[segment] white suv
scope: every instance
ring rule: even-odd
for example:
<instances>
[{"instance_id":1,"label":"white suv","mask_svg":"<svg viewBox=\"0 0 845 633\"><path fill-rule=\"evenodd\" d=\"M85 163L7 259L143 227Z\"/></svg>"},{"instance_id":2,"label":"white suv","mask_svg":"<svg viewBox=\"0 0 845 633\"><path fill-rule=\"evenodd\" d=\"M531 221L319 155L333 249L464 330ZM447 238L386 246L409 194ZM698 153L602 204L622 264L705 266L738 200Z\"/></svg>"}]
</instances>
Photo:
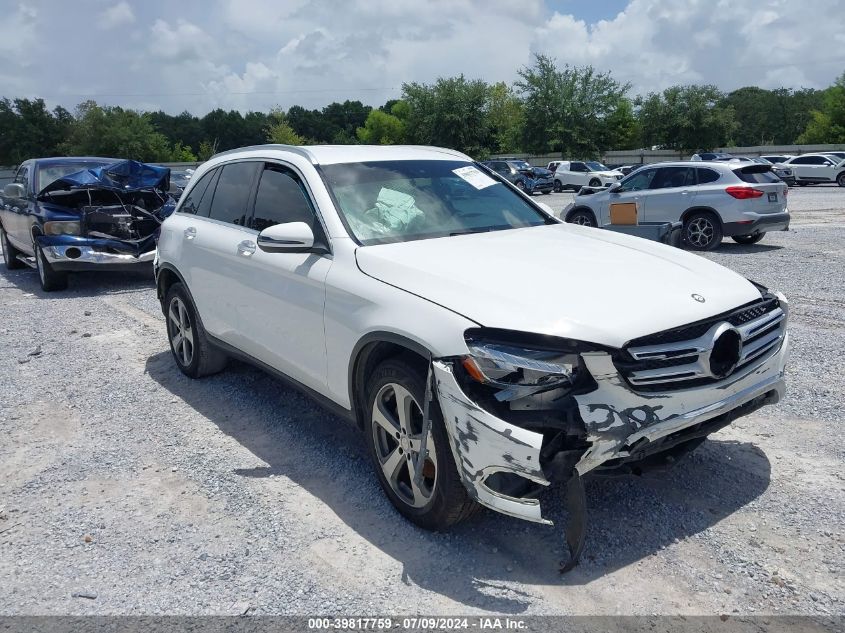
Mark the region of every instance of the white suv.
<instances>
[{"instance_id":1,"label":"white suv","mask_svg":"<svg viewBox=\"0 0 845 633\"><path fill-rule=\"evenodd\" d=\"M818 154L806 154L790 158L779 164L788 167L793 171L797 184L803 186L810 184L831 183L837 183L840 187L845 187L845 160L840 160L837 155Z\"/></svg>"},{"instance_id":2,"label":"white suv","mask_svg":"<svg viewBox=\"0 0 845 633\"><path fill-rule=\"evenodd\" d=\"M586 186L593 187L608 186L623 178L623 172L611 170L602 164L594 161L557 161L549 164L549 169L552 169L551 165L555 164L553 177L555 190L559 192L569 189L577 191Z\"/></svg>"},{"instance_id":3,"label":"white suv","mask_svg":"<svg viewBox=\"0 0 845 633\"><path fill-rule=\"evenodd\" d=\"M343 146L299 147L268 145L221 153L202 165L191 179L175 213L163 223L155 265L158 295L165 315L172 354L181 372L196 378L224 369L228 356L243 359L291 382L361 429L384 493L401 513L420 526L440 530L471 514L478 504L525 520L549 523L538 496L552 482L566 482L568 503L583 519L581 476L596 469L636 469L693 448L708 434L783 395L787 344L785 299L706 259L638 238L561 223L506 180L484 170L462 153L438 148ZM583 529L568 542L574 560L583 542ZM589 274L557 274L579 268Z\"/></svg>"}]
</instances>

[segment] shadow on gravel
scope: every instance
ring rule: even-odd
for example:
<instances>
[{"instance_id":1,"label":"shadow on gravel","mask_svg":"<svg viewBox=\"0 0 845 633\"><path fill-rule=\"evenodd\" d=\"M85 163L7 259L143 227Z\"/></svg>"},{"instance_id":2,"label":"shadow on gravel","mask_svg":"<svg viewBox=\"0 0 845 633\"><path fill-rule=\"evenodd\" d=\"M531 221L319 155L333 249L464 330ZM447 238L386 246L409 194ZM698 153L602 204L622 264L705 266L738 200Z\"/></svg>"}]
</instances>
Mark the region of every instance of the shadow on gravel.
<instances>
[{"instance_id":1,"label":"shadow on gravel","mask_svg":"<svg viewBox=\"0 0 845 633\"><path fill-rule=\"evenodd\" d=\"M745 245L725 240L715 252L721 254L753 254L779 250L785 247L778 245L766 244L756 243L758 244Z\"/></svg>"},{"instance_id":2,"label":"shadow on gravel","mask_svg":"<svg viewBox=\"0 0 845 633\"><path fill-rule=\"evenodd\" d=\"M232 362L223 374L198 381L187 379L176 368L168 351L147 358L146 369L151 378L213 422L220 429L269 466L234 471L242 477L285 476L325 503L352 530L403 566L401 579L477 609L514 614L525 612L538 599L532 586L584 585L605 574L640 561L680 540L695 536L754 500L768 488L771 467L765 455L752 444L710 440L659 478L590 479L587 484L590 524L585 554L579 567L564 577L558 572L563 540L561 528L533 524L488 511L442 535L419 530L396 513L382 493L370 465L361 434L349 424L323 411L306 397L261 372L239 362ZM335 562L346 573L353 573L363 563L350 554L350 558ZM556 503L548 508L554 521L563 515ZM367 587L367 573L361 573L361 587Z\"/></svg>"},{"instance_id":3,"label":"shadow on gravel","mask_svg":"<svg viewBox=\"0 0 845 633\"><path fill-rule=\"evenodd\" d=\"M46 293L41 290L36 270L28 267L14 270L0 269L0 287L16 287L22 291L31 293L42 298L57 299L70 296L75 297L90 297L121 294L146 289L155 289L155 283L152 267L148 271L144 270L126 271L99 271L70 273L68 289Z\"/></svg>"}]
</instances>

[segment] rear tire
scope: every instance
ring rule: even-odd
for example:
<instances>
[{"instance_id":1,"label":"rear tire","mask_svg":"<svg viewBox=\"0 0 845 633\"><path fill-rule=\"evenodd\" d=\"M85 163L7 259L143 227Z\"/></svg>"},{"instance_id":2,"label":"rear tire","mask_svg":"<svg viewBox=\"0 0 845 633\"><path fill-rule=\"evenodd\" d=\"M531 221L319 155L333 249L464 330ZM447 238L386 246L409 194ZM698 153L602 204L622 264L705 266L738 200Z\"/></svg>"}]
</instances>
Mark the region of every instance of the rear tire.
<instances>
[{"instance_id":1,"label":"rear tire","mask_svg":"<svg viewBox=\"0 0 845 633\"><path fill-rule=\"evenodd\" d=\"M739 244L748 245L754 244L760 242L766 234L765 232L760 232L755 234L745 235L741 235L733 236L732 239Z\"/></svg>"},{"instance_id":2,"label":"rear tire","mask_svg":"<svg viewBox=\"0 0 845 633\"><path fill-rule=\"evenodd\" d=\"M198 378L220 372L226 366L228 359L223 352L211 344L191 298L182 282L176 282L168 290L165 300L165 314L168 338L172 354L177 365L184 374L192 378Z\"/></svg>"},{"instance_id":3,"label":"rear tire","mask_svg":"<svg viewBox=\"0 0 845 633\"><path fill-rule=\"evenodd\" d=\"M598 227L597 221L594 214L590 211L580 210L572 213L566 220L569 223L596 228Z\"/></svg>"},{"instance_id":4,"label":"rear tire","mask_svg":"<svg viewBox=\"0 0 845 633\"><path fill-rule=\"evenodd\" d=\"M16 258L20 253L20 251L11 245L4 229L0 226L0 246L2 246L4 263L7 269L13 270L22 268L25 264Z\"/></svg>"},{"instance_id":5,"label":"rear tire","mask_svg":"<svg viewBox=\"0 0 845 633\"><path fill-rule=\"evenodd\" d=\"M707 212L698 212L690 215L685 221L683 227L683 240L684 244L688 249L698 251L707 251L716 249L721 243L723 236L721 224L719 220L714 214Z\"/></svg>"},{"instance_id":6,"label":"rear tire","mask_svg":"<svg viewBox=\"0 0 845 633\"><path fill-rule=\"evenodd\" d=\"M432 423L427 442L430 457L423 466L423 477L419 486L412 485L416 454L410 442L415 440L417 448L421 439L422 419L426 377L422 370L399 358L392 358L378 365L367 381L367 413L364 430L369 453L380 484L391 503L408 520L427 530L443 530L469 517L481 507L471 499L458 474L444 422L435 398L431 404L430 411ZM401 406L402 401L408 403L407 408Z\"/></svg>"},{"instance_id":7,"label":"rear tire","mask_svg":"<svg viewBox=\"0 0 845 633\"><path fill-rule=\"evenodd\" d=\"M40 246L34 242L33 247L37 270L41 287L44 292L48 292L67 289L68 284L68 274L63 271L56 271L47 261Z\"/></svg>"}]
</instances>

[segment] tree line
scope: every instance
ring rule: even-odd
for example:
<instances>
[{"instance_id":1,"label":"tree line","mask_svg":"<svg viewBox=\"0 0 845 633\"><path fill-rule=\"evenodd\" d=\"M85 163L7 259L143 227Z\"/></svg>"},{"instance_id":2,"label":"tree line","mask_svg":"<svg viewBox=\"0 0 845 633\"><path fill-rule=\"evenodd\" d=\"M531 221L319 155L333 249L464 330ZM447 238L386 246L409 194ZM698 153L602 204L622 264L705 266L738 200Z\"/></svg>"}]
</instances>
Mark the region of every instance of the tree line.
<instances>
[{"instance_id":1,"label":"tree line","mask_svg":"<svg viewBox=\"0 0 845 633\"><path fill-rule=\"evenodd\" d=\"M644 95L631 95L631 85L588 66L560 65L551 57L536 55L531 64L521 68L513 84L468 79L462 75L440 79L430 84L411 82L402 85L401 97L375 108L350 100L311 110L298 105L266 112L215 109L201 118L186 111L174 116L161 111L144 112L85 101L71 113L60 105L49 111L43 99L0 99L0 164L11 165L31 157L61 155L92 155L124 157L153 162L205 160L218 151L267 142L294 144L392 144L405 143L442 146L457 149L478 158L507 153L558 154L563 157L594 158L608 150L659 147L691 152L725 146L808 143L845 143L845 73L825 90L745 87L726 93L711 85L680 85Z\"/></svg>"}]
</instances>

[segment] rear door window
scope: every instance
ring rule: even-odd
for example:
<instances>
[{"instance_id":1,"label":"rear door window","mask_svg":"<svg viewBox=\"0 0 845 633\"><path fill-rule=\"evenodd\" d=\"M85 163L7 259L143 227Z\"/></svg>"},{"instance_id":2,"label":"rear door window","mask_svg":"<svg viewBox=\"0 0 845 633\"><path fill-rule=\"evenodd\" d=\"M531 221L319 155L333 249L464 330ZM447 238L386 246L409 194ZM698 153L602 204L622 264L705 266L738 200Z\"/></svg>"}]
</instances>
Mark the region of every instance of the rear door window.
<instances>
[{"instance_id":1,"label":"rear door window","mask_svg":"<svg viewBox=\"0 0 845 633\"><path fill-rule=\"evenodd\" d=\"M260 177L251 224L251 228L260 231L276 224L294 222L305 222L315 231L316 215L303 185L295 173L281 166L267 163Z\"/></svg>"},{"instance_id":2,"label":"rear door window","mask_svg":"<svg viewBox=\"0 0 845 633\"><path fill-rule=\"evenodd\" d=\"M697 172L698 184L701 185L710 183L715 182L720 179L720 174L714 170L710 169L702 168L697 168L696 170Z\"/></svg>"},{"instance_id":3,"label":"rear door window","mask_svg":"<svg viewBox=\"0 0 845 633\"><path fill-rule=\"evenodd\" d=\"M695 170L691 167L665 167L657 170L656 174L653 178L649 187L651 189L656 189L677 188L694 185L695 183Z\"/></svg>"},{"instance_id":4,"label":"rear door window","mask_svg":"<svg viewBox=\"0 0 845 633\"><path fill-rule=\"evenodd\" d=\"M191 188L189 193L185 197L179 210L184 213L197 214L200 208L201 202L209 188L209 185L220 170L214 169L203 175L201 179ZM208 194L209 203L206 207L210 207L210 200L213 195L213 186Z\"/></svg>"},{"instance_id":5,"label":"rear door window","mask_svg":"<svg viewBox=\"0 0 845 633\"><path fill-rule=\"evenodd\" d=\"M209 216L212 219L241 226L246 224L246 211L252 189L253 181L260 163L253 161L246 161L228 164L223 167L216 186Z\"/></svg>"}]
</instances>

